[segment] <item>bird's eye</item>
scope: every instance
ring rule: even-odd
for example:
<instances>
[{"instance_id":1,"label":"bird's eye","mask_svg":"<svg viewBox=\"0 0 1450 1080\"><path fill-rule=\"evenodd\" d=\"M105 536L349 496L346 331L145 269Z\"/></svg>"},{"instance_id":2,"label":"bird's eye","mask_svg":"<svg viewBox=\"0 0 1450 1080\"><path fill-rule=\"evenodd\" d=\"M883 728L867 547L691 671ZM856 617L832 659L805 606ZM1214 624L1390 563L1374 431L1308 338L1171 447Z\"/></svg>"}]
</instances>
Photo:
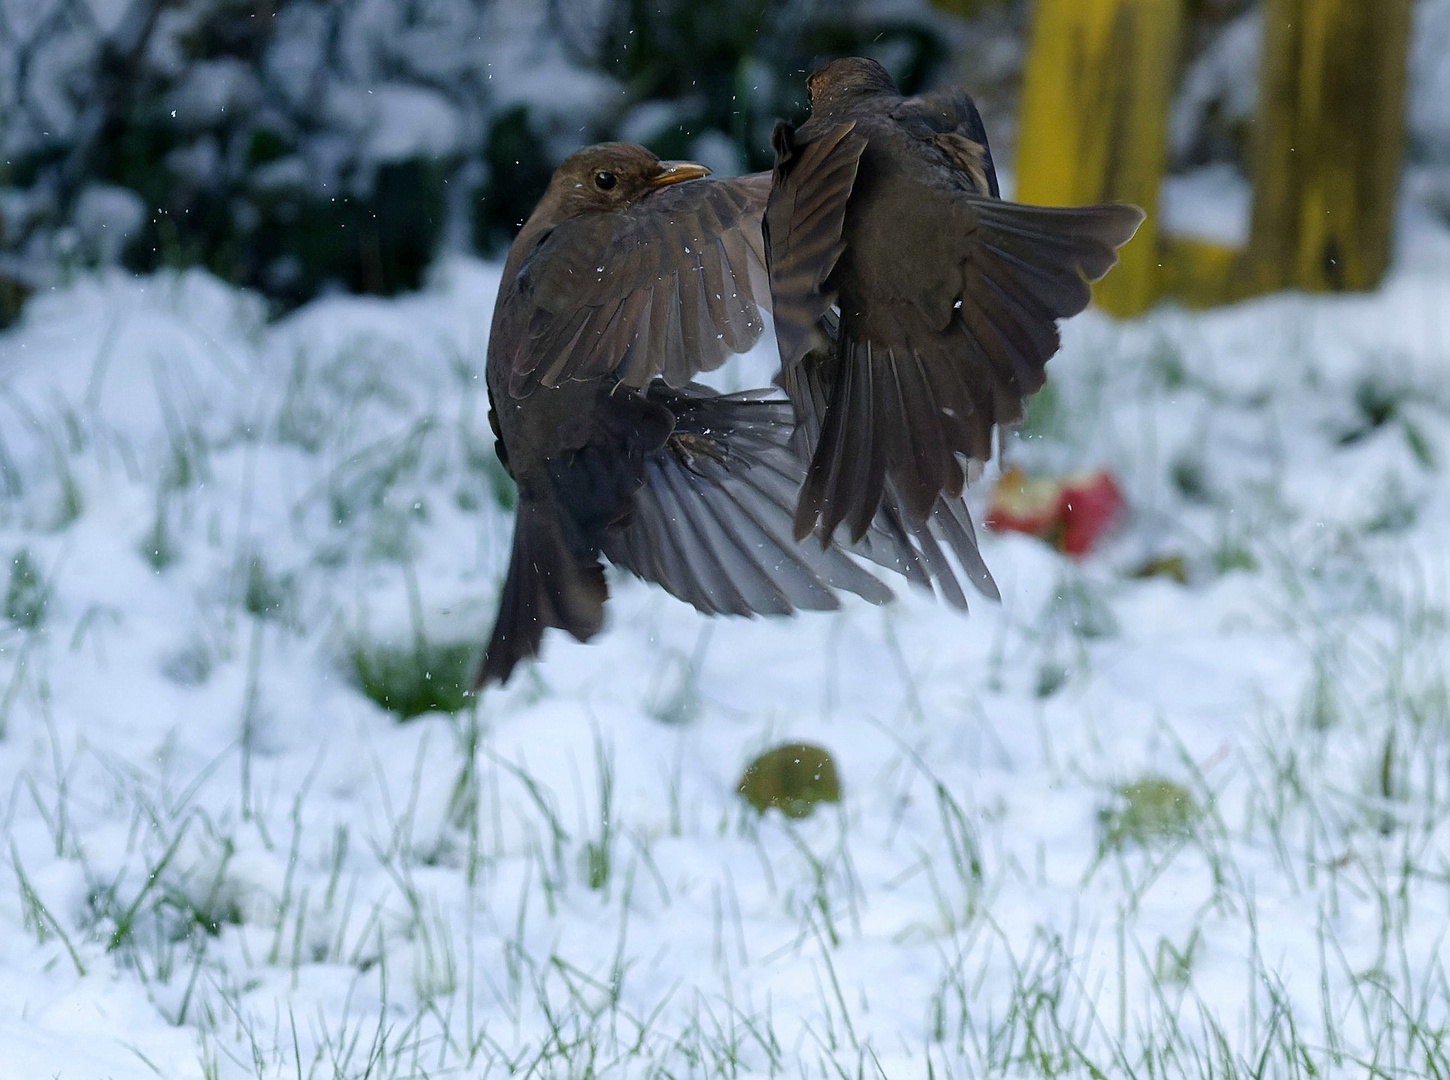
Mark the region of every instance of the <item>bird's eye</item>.
<instances>
[{"instance_id":1,"label":"bird's eye","mask_svg":"<svg viewBox=\"0 0 1450 1080\"><path fill-rule=\"evenodd\" d=\"M617 178L612 172L602 171L595 174L594 181L597 188L604 191L608 191L614 188L617 183Z\"/></svg>"}]
</instances>

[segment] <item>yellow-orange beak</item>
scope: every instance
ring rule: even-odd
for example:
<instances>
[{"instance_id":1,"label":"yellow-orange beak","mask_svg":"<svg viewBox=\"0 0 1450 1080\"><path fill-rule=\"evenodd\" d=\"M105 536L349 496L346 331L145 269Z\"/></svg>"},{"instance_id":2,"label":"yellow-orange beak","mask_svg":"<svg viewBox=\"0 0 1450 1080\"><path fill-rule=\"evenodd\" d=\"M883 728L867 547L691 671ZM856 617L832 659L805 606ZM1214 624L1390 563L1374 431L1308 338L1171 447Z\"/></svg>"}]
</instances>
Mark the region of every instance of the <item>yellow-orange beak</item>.
<instances>
[{"instance_id":1,"label":"yellow-orange beak","mask_svg":"<svg viewBox=\"0 0 1450 1080\"><path fill-rule=\"evenodd\" d=\"M661 171L648 182L651 188L658 188L710 175L711 171L708 167L697 163L682 161L661 161Z\"/></svg>"}]
</instances>

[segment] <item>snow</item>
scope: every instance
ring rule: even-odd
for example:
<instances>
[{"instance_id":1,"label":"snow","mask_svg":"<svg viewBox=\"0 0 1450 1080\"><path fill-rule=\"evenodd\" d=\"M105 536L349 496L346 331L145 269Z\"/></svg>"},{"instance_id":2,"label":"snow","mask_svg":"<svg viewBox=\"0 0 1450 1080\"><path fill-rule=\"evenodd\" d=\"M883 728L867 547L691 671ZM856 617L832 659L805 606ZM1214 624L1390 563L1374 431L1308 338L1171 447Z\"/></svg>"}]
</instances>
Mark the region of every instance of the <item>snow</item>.
<instances>
[{"instance_id":1,"label":"snow","mask_svg":"<svg viewBox=\"0 0 1450 1080\"><path fill-rule=\"evenodd\" d=\"M255 75L250 66L232 56L193 62L186 70L181 80L166 96L164 104L183 127L208 128L219 124L225 117L228 110L244 110L243 116L255 108L262 95Z\"/></svg>"},{"instance_id":2,"label":"snow","mask_svg":"<svg viewBox=\"0 0 1450 1080\"><path fill-rule=\"evenodd\" d=\"M94 261L102 265L118 263L121 250L129 238L137 232L143 224L146 208L140 197L132 190L116 185L92 183L86 186L78 197L74 218L76 231L83 245L92 252Z\"/></svg>"},{"instance_id":3,"label":"snow","mask_svg":"<svg viewBox=\"0 0 1450 1080\"><path fill-rule=\"evenodd\" d=\"M1181 76L1169 118L1169 157L1176 172L1165 178L1160 209L1165 231L1240 247L1247 241L1250 214L1250 184L1243 172L1258 97L1263 35L1261 6L1253 5L1223 27ZM1437 183L1450 189L1445 166L1450 163L1450 0L1417 0L1414 7L1406 90L1406 157L1412 166L1433 165L1441 170ZM1217 159L1226 155L1238 159L1236 165Z\"/></svg>"},{"instance_id":4,"label":"snow","mask_svg":"<svg viewBox=\"0 0 1450 1080\"><path fill-rule=\"evenodd\" d=\"M1419 0L1414 14L1407 100L1407 126L1412 148L1426 159L1445 164L1450 163L1450 0Z\"/></svg>"},{"instance_id":5,"label":"snow","mask_svg":"<svg viewBox=\"0 0 1450 1080\"><path fill-rule=\"evenodd\" d=\"M1222 121L1232 124L1246 124L1252 122L1257 103L1262 50L1262 12L1256 8L1245 12L1222 29L1204 51L1185 71L1178 87L1169 122L1169 143L1171 156L1181 159L1191 153L1211 110L1217 110Z\"/></svg>"},{"instance_id":6,"label":"snow","mask_svg":"<svg viewBox=\"0 0 1450 1080\"><path fill-rule=\"evenodd\" d=\"M1163 231L1169 235L1192 236L1242 249L1248 244L1252 204L1252 186L1235 166L1226 162L1219 162L1182 173L1166 175L1161 186L1158 220Z\"/></svg>"},{"instance_id":7,"label":"snow","mask_svg":"<svg viewBox=\"0 0 1450 1080\"><path fill-rule=\"evenodd\" d=\"M1184 73L1177 92L1170 121L1170 153L1179 161L1191 154L1212 109L1217 111L1219 122L1238 126L1251 123L1257 104L1262 48L1262 13L1257 4L1226 25ZM1406 124L1410 155L1419 161L1445 164L1450 158L1450 0L1415 0L1407 77Z\"/></svg>"},{"instance_id":8,"label":"snow","mask_svg":"<svg viewBox=\"0 0 1450 1080\"><path fill-rule=\"evenodd\" d=\"M38 566L45 605L31 630L11 572L0 644L0 829L0 1077L499 1075L531 1065L539 1075L627 1075L849 1071L894 1076L1033 1073L1027 1023L1064 1074L1140 1063L1146 1041L1209 1052L1211 1021L1240 1060L1255 1061L1286 1016L1319 1063L1378 1056L1387 1075L1415 1075L1417 1051L1391 1001L1440 1031L1450 1022L1440 944L1450 925L1445 882L1450 490L1450 233L1411 197L1403 214L1397 270L1372 296L1275 296L1200 315L1167 306L1132 324L1091 313L1069 323L1043 399L1008 456L1034 469L1113 468L1129 495L1133 517L1109 546L1078 565L1025 536L981 537L1004 598L962 617L897 582L898 602L782 621L707 620L653 588L615 576L606 631L588 647L551 635L542 662L467 713L400 722L358 691L346 657L359 645L482 640L506 557L509 519L493 500L481 373L498 266L451 258L422 293L397 299L325 298L272 325L257 300L199 273L84 276L33 301L0 343L0 554ZM799 823L747 810L733 788L752 755L789 739L819 743L836 757L845 800ZM1122 785L1154 776L1178 783L1203 814L1176 839L1109 843ZM1191 583L1131 576L1149 556L1182 555ZM760 384L773 366L768 339L721 380ZM1393 403L1369 420L1374 393Z\"/></svg>"}]
</instances>

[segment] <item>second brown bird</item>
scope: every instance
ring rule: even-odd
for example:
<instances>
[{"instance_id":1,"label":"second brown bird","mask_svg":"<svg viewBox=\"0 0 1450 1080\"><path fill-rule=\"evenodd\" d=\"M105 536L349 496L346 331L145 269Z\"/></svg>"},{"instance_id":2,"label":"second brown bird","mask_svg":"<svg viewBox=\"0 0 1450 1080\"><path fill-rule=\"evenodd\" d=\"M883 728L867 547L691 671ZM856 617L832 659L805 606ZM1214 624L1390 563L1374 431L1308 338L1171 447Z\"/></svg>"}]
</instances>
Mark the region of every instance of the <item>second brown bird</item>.
<instances>
[{"instance_id":1,"label":"second brown bird","mask_svg":"<svg viewBox=\"0 0 1450 1080\"><path fill-rule=\"evenodd\" d=\"M863 536L882 507L899 507L907 522L924 522L938 512L938 499L960 496L966 478L960 458L984 463L991 455L993 428L1022 419L1024 399L1043 385L1046 362L1060 345L1055 321L1078 313L1090 302L1089 283L1105 275L1144 217L1136 207L1041 208L1002 202L981 118L966 93L950 89L904 98L882 66L869 59L847 57L822 67L808 80L813 114L798 130L780 122L772 136L777 160L764 224L783 386L791 397L812 458L793 518L798 540L816 532L826 542L844 521L853 539Z\"/></svg>"}]
</instances>

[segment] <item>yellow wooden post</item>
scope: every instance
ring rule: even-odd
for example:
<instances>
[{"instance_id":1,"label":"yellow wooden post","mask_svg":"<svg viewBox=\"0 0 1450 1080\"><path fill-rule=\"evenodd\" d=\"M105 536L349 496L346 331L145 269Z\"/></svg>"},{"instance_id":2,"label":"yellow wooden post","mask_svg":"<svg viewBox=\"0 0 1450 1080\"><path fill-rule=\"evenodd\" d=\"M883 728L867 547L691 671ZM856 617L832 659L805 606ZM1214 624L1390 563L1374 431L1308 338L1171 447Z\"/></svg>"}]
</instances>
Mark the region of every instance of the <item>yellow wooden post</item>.
<instances>
[{"instance_id":1,"label":"yellow wooden post","mask_svg":"<svg viewBox=\"0 0 1450 1080\"><path fill-rule=\"evenodd\" d=\"M1266 35L1255 146L1255 195L1247 271L1249 288L1256 293L1287 287L1319 291L1372 288L1387 268L1402 145L1406 71L1412 0L1266 0Z\"/></svg>"},{"instance_id":2,"label":"yellow wooden post","mask_svg":"<svg viewBox=\"0 0 1450 1080\"><path fill-rule=\"evenodd\" d=\"M1177 67L1182 0L1036 0L1017 142L1017 199L1043 205L1082 205L1105 201L1131 201L1149 213L1133 241L1122 250L1120 265L1094 290L1098 303L1122 316L1141 312L1155 302L1161 287L1156 219L1159 186L1165 169L1167 119Z\"/></svg>"}]
</instances>

